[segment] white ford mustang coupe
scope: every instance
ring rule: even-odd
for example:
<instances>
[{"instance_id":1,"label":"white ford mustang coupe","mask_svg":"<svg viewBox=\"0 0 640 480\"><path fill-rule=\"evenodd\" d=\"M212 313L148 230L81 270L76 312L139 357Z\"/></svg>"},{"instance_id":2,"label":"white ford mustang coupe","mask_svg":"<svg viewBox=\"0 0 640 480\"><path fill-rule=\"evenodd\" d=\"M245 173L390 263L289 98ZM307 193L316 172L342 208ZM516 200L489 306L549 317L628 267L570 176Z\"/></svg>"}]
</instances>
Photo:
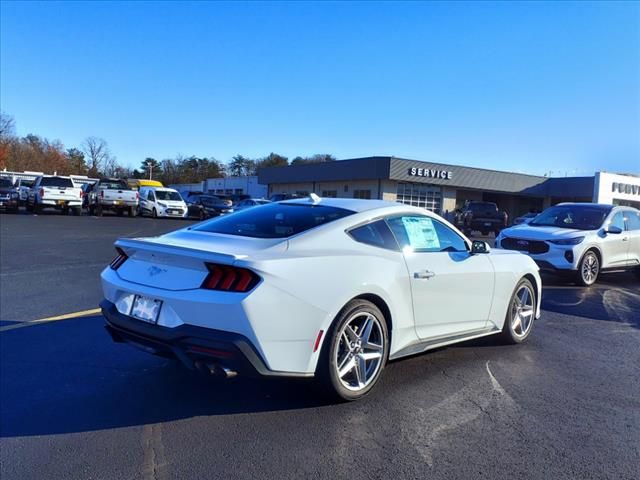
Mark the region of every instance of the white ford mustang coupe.
<instances>
[{"instance_id":1,"label":"white ford mustang coupe","mask_svg":"<svg viewBox=\"0 0 640 480\"><path fill-rule=\"evenodd\" d=\"M385 201L320 198L313 194L308 198L272 203L210 220L158 237L117 240L117 256L101 275L105 299L101 305L113 341L131 343L157 355L177 357L186 367L228 377L243 375L314 377L332 396L353 401L367 394L377 382L387 361L470 339L497 334L507 343L520 343L527 339L540 312L541 282L536 264L527 255L505 250L491 251L485 242L469 241L461 232L440 217L422 209Z\"/></svg>"}]
</instances>

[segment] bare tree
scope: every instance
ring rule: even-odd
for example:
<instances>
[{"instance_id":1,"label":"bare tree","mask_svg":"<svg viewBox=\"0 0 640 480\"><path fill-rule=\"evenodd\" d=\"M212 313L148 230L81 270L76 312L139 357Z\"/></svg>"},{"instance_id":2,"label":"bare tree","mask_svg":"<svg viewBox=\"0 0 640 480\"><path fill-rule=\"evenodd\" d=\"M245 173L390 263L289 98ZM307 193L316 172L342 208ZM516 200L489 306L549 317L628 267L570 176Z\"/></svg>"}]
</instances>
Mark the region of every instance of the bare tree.
<instances>
[{"instance_id":1,"label":"bare tree","mask_svg":"<svg viewBox=\"0 0 640 480\"><path fill-rule=\"evenodd\" d=\"M91 176L96 176L108 169L113 170L115 161L112 157L107 143L104 139L97 137L87 137L82 145L82 149L85 155L88 168L89 169L88 174Z\"/></svg>"},{"instance_id":2,"label":"bare tree","mask_svg":"<svg viewBox=\"0 0 640 480\"><path fill-rule=\"evenodd\" d=\"M9 138L13 136L15 132L15 123L13 117L10 116L0 111L0 140L4 140Z\"/></svg>"}]
</instances>

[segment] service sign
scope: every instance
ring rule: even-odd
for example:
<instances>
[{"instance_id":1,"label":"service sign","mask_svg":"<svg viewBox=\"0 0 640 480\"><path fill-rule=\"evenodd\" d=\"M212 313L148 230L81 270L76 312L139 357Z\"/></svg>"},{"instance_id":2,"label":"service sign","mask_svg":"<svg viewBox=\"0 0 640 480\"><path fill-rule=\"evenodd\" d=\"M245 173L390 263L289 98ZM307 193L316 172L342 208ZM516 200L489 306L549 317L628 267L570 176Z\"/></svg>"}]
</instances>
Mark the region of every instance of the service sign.
<instances>
[{"instance_id":1,"label":"service sign","mask_svg":"<svg viewBox=\"0 0 640 480\"><path fill-rule=\"evenodd\" d=\"M452 180L452 171L443 170L430 168L424 168L412 167L408 169L408 175L422 177L439 179L448 180Z\"/></svg>"}]
</instances>

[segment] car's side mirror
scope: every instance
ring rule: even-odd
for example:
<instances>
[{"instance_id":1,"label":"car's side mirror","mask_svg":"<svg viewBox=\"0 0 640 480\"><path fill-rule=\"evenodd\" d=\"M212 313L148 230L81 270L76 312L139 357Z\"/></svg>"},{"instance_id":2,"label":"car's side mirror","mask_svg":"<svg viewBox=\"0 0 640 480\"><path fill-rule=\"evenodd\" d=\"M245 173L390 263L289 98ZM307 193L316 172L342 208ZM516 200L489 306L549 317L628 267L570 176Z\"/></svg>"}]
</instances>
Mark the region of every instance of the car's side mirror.
<instances>
[{"instance_id":1,"label":"car's side mirror","mask_svg":"<svg viewBox=\"0 0 640 480\"><path fill-rule=\"evenodd\" d=\"M488 243L484 241L478 240L474 240L473 239L470 253L473 254L485 254L490 252L490 247Z\"/></svg>"},{"instance_id":2,"label":"car's side mirror","mask_svg":"<svg viewBox=\"0 0 640 480\"><path fill-rule=\"evenodd\" d=\"M606 233L613 234L621 234L623 231L620 227L612 225L609 225L606 230Z\"/></svg>"}]
</instances>

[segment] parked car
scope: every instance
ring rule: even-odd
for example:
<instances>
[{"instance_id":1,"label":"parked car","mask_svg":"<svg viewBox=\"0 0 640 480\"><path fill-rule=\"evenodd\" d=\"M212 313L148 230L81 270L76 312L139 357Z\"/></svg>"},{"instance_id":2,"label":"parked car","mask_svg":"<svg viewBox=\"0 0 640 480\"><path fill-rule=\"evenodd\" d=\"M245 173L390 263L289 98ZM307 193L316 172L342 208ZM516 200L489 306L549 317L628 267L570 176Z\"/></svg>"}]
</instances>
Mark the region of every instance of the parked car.
<instances>
[{"instance_id":1,"label":"parked car","mask_svg":"<svg viewBox=\"0 0 640 480\"><path fill-rule=\"evenodd\" d=\"M105 211L114 211L119 217L126 211L128 216L132 217L136 215L138 210L139 197L139 193L132 188L125 180L114 178L105 178L99 180L89 191L88 209L90 215L102 216Z\"/></svg>"},{"instance_id":2,"label":"parked car","mask_svg":"<svg viewBox=\"0 0 640 480\"><path fill-rule=\"evenodd\" d=\"M187 204L195 203L200 195L207 195L209 194L203 192L197 191L198 192L192 191L188 191L190 192L180 192L181 195Z\"/></svg>"},{"instance_id":3,"label":"parked car","mask_svg":"<svg viewBox=\"0 0 640 480\"><path fill-rule=\"evenodd\" d=\"M532 220L539 214L535 212L530 212L518 217L514 219L513 224L513 225L517 225L529 223Z\"/></svg>"},{"instance_id":4,"label":"parked car","mask_svg":"<svg viewBox=\"0 0 640 480\"><path fill-rule=\"evenodd\" d=\"M469 241L460 231L426 209L377 200L321 198L312 197L270 204L223 216L158 237L117 240L117 258L100 274L105 298L101 305L112 340L141 346L148 352L178 358L186 367L230 378L238 374L272 377L314 377L330 394L352 401L366 395L376 384L387 361L461 341L496 334L509 344L526 341L540 312L541 282L536 264L528 256L502 250L491 251L485 241Z\"/></svg>"},{"instance_id":5,"label":"parked car","mask_svg":"<svg viewBox=\"0 0 640 480\"><path fill-rule=\"evenodd\" d=\"M239 202L234 208L235 211L245 210L245 209L267 204L272 203L268 200L262 199L255 199L249 198Z\"/></svg>"},{"instance_id":6,"label":"parked car","mask_svg":"<svg viewBox=\"0 0 640 480\"><path fill-rule=\"evenodd\" d=\"M486 236L490 232L494 232L496 236L506 225L506 218L504 213L500 212L496 204L492 202L469 201L465 206L462 213L463 231L469 236L473 231L477 231Z\"/></svg>"},{"instance_id":7,"label":"parked car","mask_svg":"<svg viewBox=\"0 0 640 480\"><path fill-rule=\"evenodd\" d=\"M562 203L545 210L527 224L503 230L496 240L496 247L505 249L521 251L534 259L541 269L556 273L567 273L574 277L580 285L589 286L596 282L601 272L608 270L633 269L640 278L640 211L634 208L590 203Z\"/></svg>"},{"instance_id":8,"label":"parked car","mask_svg":"<svg viewBox=\"0 0 640 480\"><path fill-rule=\"evenodd\" d=\"M300 197L296 194L280 193L278 194L274 194L268 199L272 202L276 202L293 199Z\"/></svg>"},{"instance_id":9,"label":"parked car","mask_svg":"<svg viewBox=\"0 0 640 480\"><path fill-rule=\"evenodd\" d=\"M82 194L82 207L85 209L89 209L89 205L91 196L91 194L96 184L97 183L86 183L81 186Z\"/></svg>"},{"instance_id":10,"label":"parked car","mask_svg":"<svg viewBox=\"0 0 640 480\"><path fill-rule=\"evenodd\" d=\"M29 192L33 186L34 180L29 179L25 179L19 178L16 184L18 190L19 196L19 201L20 205L26 205L28 198Z\"/></svg>"},{"instance_id":11,"label":"parked car","mask_svg":"<svg viewBox=\"0 0 640 480\"><path fill-rule=\"evenodd\" d=\"M0 177L0 210L4 210L8 212L18 213L19 209L19 193L17 188L9 178L4 177Z\"/></svg>"},{"instance_id":12,"label":"parked car","mask_svg":"<svg viewBox=\"0 0 640 480\"><path fill-rule=\"evenodd\" d=\"M32 188L29 192L27 203L27 210L35 213L39 213L46 208L53 208L67 215L71 210L74 215L80 215L82 207L82 191L80 187L76 186L72 178L67 176L42 175L36 179Z\"/></svg>"},{"instance_id":13,"label":"parked car","mask_svg":"<svg viewBox=\"0 0 640 480\"><path fill-rule=\"evenodd\" d=\"M163 187L141 187L139 193L139 208L138 213L141 215L149 215L155 218L160 217L186 218L188 214L188 207L179 192L174 189Z\"/></svg>"},{"instance_id":14,"label":"parked car","mask_svg":"<svg viewBox=\"0 0 640 480\"><path fill-rule=\"evenodd\" d=\"M234 212L234 209L228 206L228 204L216 196L210 195L199 195L195 201L188 204L188 217L195 217L203 220L209 218Z\"/></svg>"}]
</instances>

